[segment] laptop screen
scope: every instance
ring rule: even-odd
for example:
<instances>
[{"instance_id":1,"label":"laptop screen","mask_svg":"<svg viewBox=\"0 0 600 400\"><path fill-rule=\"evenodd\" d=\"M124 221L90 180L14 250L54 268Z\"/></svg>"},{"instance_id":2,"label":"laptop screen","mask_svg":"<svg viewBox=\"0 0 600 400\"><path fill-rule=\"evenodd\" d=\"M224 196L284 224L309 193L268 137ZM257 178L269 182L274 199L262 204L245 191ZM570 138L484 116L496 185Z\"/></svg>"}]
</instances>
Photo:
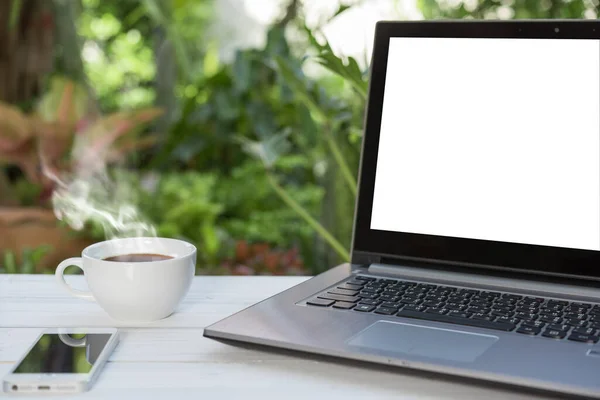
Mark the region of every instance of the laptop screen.
<instances>
[{"instance_id":1,"label":"laptop screen","mask_svg":"<svg viewBox=\"0 0 600 400\"><path fill-rule=\"evenodd\" d=\"M391 37L389 44L371 221L371 229L377 230L600 251L600 40L570 39L425 38Z\"/></svg>"}]
</instances>

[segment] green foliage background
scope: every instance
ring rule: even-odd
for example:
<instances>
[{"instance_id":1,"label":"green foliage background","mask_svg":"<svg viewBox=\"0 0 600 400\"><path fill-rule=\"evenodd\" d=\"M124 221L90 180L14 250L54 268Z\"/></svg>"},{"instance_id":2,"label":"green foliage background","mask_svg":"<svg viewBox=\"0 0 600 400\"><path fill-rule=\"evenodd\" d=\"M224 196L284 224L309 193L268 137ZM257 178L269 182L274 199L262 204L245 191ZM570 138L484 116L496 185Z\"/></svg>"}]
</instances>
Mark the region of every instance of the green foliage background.
<instances>
[{"instance_id":1,"label":"green foliage background","mask_svg":"<svg viewBox=\"0 0 600 400\"><path fill-rule=\"evenodd\" d=\"M165 116L153 128L162 138L154 148L130 156L121 170L113 171L115 178L128 183L142 213L155 224L159 235L187 239L200 248L199 268L208 271L228 263L240 251L239 242L265 243L273 249L297 249L308 273L317 273L348 258L350 242L364 109L367 91L367 73L353 58L335 54L318 29L306 27L301 1L291 1L278 20L266 31L266 44L260 48L238 50L230 63L219 60L218 43L208 34L217 0L84 0L66 3L56 1L57 16L69 10L77 35L57 44L56 73L84 80L96 98L98 109L104 112L154 105L165 108ZM448 18L598 18L599 0L416 0L425 19ZM316 78L305 75L307 63L321 65L323 74ZM24 205L33 203L37 193L23 185L22 198ZM103 233L93 223L85 233L96 239L103 239ZM40 258L42 251L33 251L23 270L31 271L30 263ZM352 7L351 3L341 5L331 18L336 18ZM11 270L20 268L9 262Z\"/></svg>"}]
</instances>

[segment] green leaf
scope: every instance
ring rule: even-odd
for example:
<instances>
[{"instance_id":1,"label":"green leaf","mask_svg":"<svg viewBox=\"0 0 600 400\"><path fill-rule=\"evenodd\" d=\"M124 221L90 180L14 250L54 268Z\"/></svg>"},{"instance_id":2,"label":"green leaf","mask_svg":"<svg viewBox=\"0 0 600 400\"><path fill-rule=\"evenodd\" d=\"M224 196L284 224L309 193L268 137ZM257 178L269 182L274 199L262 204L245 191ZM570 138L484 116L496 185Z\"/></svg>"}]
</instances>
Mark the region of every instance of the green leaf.
<instances>
[{"instance_id":1,"label":"green leaf","mask_svg":"<svg viewBox=\"0 0 600 400\"><path fill-rule=\"evenodd\" d=\"M217 254L220 247L220 243L216 228L214 224L209 222L206 222L201 225L201 230L203 242L203 250L211 257Z\"/></svg>"},{"instance_id":2,"label":"green leaf","mask_svg":"<svg viewBox=\"0 0 600 400\"><path fill-rule=\"evenodd\" d=\"M287 139L291 132L289 129L260 141L254 141L241 136L236 137L235 140L242 145L242 149L248 154L261 161L267 169L271 169L282 155L289 151L291 145Z\"/></svg>"},{"instance_id":3,"label":"green leaf","mask_svg":"<svg viewBox=\"0 0 600 400\"><path fill-rule=\"evenodd\" d=\"M177 28L163 9L159 0L142 0L145 7L151 19L153 19L156 24L165 28L167 32L167 36L174 46L177 57L182 69L182 71L187 81L192 81L192 64L184 43L182 35L178 32Z\"/></svg>"},{"instance_id":4,"label":"green leaf","mask_svg":"<svg viewBox=\"0 0 600 400\"><path fill-rule=\"evenodd\" d=\"M206 53L205 53L203 65L203 71L206 77L209 78L217 74L219 70L220 66L219 57L219 50L217 44L213 41L207 45Z\"/></svg>"},{"instance_id":5,"label":"green leaf","mask_svg":"<svg viewBox=\"0 0 600 400\"><path fill-rule=\"evenodd\" d=\"M32 250L29 248L24 248L22 251L22 258L21 273L24 274L30 274L34 272L35 270L35 265L33 264L32 257Z\"/></svg>"},{"instance_id":6,"label":"green leaf","mask_svg":"<svg viewBox=\"0 0 600 400\"><path fill-rule=\"evenodd\" d=\"M10 250L6 250L4 253L4 261L3 261L6 272L10 274L15 274L19 271L17 271L16 258L14 252Z\"/></svg>"},{"instance_id":7,"label":"green leaf","mask_svg":"<svg viewBox=\"0 0 600 400\"><path fill-rule=\"evenodd\" d=\"M311 30L306 25L304 29L309 39L310 44L317 50L317 55L314 57L316 62L331 72L341 77L355 89L365 101L367 96L368 83L355 58L349 56L347 61L335 55L329 43L320 44Z\"/></svg>"},{"instance_id":8,"label":"green leaf","mask_svg":"<svg viewBox=\"0 0 600 400\"><path fill-rule=\"evenodd\" d=\"M335 13L331 16L330 21L334 19L334 18L338 16L352 7L352 5L340 4L338 8Z\"/></svg>"},{"instance_id":9,"label":"green leaf","mask_svg":"<svg viewBox=\"0 0 600 400\"><path fill-rule=\"evenodd\" d=\"M286 82L294 92L295 95L308 107L312 114L318 121L322 121L327 118L317 101L309 91L305 84L298 78L289 64L288 60L278 56L275 59L278 69L278 70Z\"/></svg>"},{"instance_id":10,"label":"green leaf","mask_svg":"<svg viewBox=\"0 0 600 400\"><path fill-rule=\"evenodd\" d=\"M13 0L10 11L9 22L9 30L12 30L16 28L19 19L21 14L22 4L22 0Z\"/></svg>"},{"instance_id":11,"label":"green leaf","mask_svg":"<svg viewBox=\"0 0 600 400\"><path fill-rule=\"evenodd\" d=\"M43 246L39 246L32 250L31 255L31 259L34 266L38 266L42 259L42 258L52 250L52 246L46 245L41 245Z\"/></svg>"}]
</instances>

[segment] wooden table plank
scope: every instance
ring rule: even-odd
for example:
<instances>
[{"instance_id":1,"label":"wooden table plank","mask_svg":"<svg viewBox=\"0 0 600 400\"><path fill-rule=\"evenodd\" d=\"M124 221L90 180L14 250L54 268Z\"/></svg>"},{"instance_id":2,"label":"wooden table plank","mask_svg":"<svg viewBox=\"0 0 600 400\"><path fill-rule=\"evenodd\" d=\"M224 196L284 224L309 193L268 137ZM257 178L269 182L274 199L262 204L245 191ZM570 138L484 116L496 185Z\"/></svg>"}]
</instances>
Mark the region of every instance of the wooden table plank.
<instances>
[{"instance_id":1,"label":"wooden table plank","mask_svg":"<svg viewBox=\"0 0 600 400\"><path fill-rule=\"evenodd\" d=\"M292 358L283 360L254 363L215 362L209 363L137 363L111 362L107 364L98 381L91 391L81 396L68 396L69 399L81 398L104 399L156 399L160 398L183 399L210 399L214 398L223 399L261 398L266 399L403 399L474 399L499 400L512 399L517 400L536 399L529 394L520 394L491 389L481 386L466 385L455 382L426 379L417 375L372 369ZM6 365L0 365L0 375ZM50 398L65 398L65 396L54 396ZM27 398L41 398L32 396Z\"/></svg>"},{"instance_id":2,"label":"wooden table plank","mask_svg":"<svg viewBox=\"0 0 600 400\"><path fill-rule=\"evenodd\" d=\"M202 328L255 303L302 282L307 277L196 277L188 294L177 310L171 317L152 323L135 324L113 320L96 303L74 298L56 284L52 276L30 275L0 275L0 327L72 327L76 326L115 327L146 327L169 328L179 327ZM85 288L84 278L80 276L67 276L69 283L78 288Z\"/></svg>"},{"instance_id":3,"label":"wooden table plank","mask_svg":"<svg viewBox=\"0 0 600 400\"><path fill-rule=\"evenodd\" d=\"M510 391L503 387L488 388L486 383L475 384L457 379L442 379L435 375L426 375L402 369L343 362L307 355L275 352L264 349L247 349L204 338L201 331L204 326L300 282L307 278L291 277L196 277L191 290L178 312L170 318L146 326L124 327L121 331L121 341L92 391L67 399L197 399L201 398L322 399L480 399L493 400L542 398ZM73 298L59 288L50 276L0 276L0 376L4 375L45 326L123 326L107 317L97 305ZM85 286L81 277L70 277L80 287ZM18 399L40 399L35 395L27 398L19 395ZM63 400L66 396L43 397ZM9 397L1 392L0 397Z\"/></svg>"}]
</instances>

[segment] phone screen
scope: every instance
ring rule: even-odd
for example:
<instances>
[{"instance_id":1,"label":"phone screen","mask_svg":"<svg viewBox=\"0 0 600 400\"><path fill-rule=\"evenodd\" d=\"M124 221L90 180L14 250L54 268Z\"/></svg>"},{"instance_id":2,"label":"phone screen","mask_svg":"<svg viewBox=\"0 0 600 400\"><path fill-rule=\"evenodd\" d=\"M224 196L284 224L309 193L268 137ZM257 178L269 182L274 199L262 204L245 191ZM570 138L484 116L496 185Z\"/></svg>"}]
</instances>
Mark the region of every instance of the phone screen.
<instances>
[{"instance_id":1,"label":"phone screen","mask_svg":"<svg viewBox=\"0 0 600 400\"><path fill-rule=\"evenodd\" d=\"M78 334L70 333L68 334L43 334L22 361L13 372L14 374L25 373L51 373L55 374L66 373L89 373L111 337L111 334Z\"/></svg>"}]
</instances>

